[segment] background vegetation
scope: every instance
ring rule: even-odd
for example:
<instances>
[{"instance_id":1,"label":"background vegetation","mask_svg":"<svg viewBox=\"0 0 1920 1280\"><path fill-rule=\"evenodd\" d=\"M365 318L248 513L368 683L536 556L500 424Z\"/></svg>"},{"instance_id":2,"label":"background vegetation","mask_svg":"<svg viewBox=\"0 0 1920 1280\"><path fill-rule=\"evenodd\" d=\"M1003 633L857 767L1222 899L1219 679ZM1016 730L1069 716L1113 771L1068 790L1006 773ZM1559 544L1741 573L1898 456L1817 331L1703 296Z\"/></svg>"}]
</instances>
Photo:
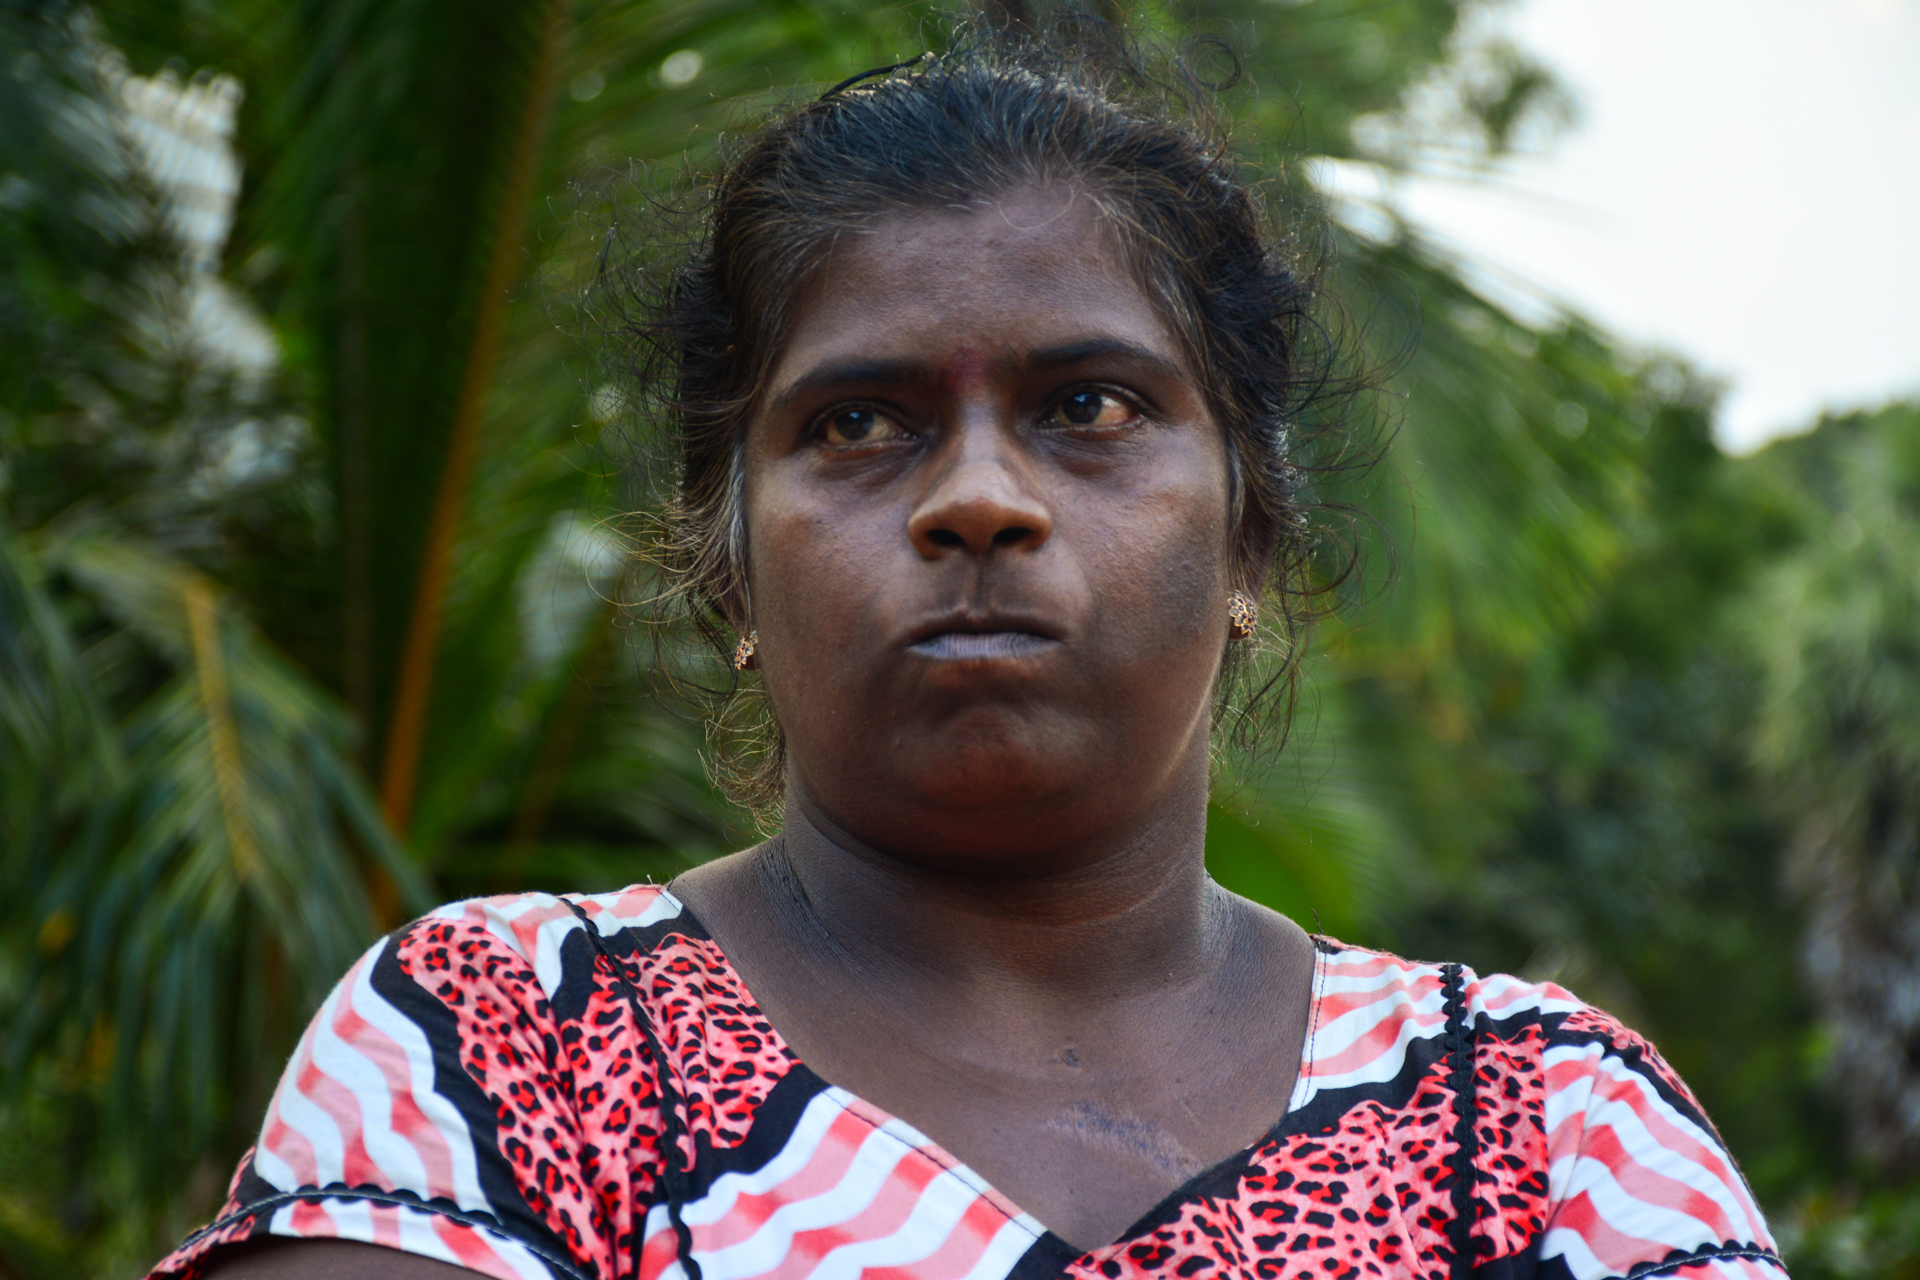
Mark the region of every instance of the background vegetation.
<instances>
[{"instance_id":1,"label":"background vegetation","mask_svg":"<svg viewBox=\"0 0 1920 1280\"><path fill-rule=\"evenodd\" d=\"M704 780L701 729L658 699L616 604L624 554L601 524L617 499L619 401L553 317L581 258L573 182L669 183L763 105L919 50L944 19L925 7L788 0L157 0L138 4L0 0L0 1121L0 1276L133 1275L214 1206L298 1028L334 973L382 929L443 898L526 887L597 889L660 876L752 838ZM1339 287L1382 352L1411 350L1386 405L1398 422L1378 470L1334 494L1366 506L1367 569L1317 643L1299 725L1278 768L1223 767L1208 852L1220 880L1354 941L1561 981L1652 1035L1700 1092L1774 1217L1801 1277L1920 1273L1920 927L1920 406L1829 420L1747 459L1712 444L1715 390L1675 358L1630 350L1574 315L1528 324L1494 303L1389 207L1342 207ZM1179 13L1114 11L1123 21L1227 36L1247 60L1248 84L1228 95L1247 153L1305 191L1327 163L1482 173L1511 147L1545 145L1568 111L1549 71L1490 38L1483 6L1451 0L1197 0Z\"/></svg>"}]
</instances>

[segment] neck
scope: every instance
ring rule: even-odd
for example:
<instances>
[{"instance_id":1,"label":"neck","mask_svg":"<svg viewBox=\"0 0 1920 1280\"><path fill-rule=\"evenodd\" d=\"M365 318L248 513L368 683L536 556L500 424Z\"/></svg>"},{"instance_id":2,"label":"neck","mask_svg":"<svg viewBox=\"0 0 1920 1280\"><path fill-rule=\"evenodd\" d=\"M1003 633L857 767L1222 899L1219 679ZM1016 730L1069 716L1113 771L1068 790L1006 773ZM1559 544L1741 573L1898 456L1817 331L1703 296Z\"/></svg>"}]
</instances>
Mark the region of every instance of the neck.
<instances>
[{"instance_id":1,"label":"neck","mask_svg":"<svg viewBox=\"0 0 1920 1280\"><path fill-rule=\"evenodd\" d=\"M781 926L804 945L850 970L947 990L989 988L1065 1003L1127 999L1204 978L1226 952L1234 919L1225 894L1207 878L1204 864L1205 776L1140 828L1095 849L1073 849L1008 865L987 860L968 867L929 866L870 848L833 823L797 786L790 790L782 835L764 847L758 865L762 895Z\"/></svg>"}]
</instances>

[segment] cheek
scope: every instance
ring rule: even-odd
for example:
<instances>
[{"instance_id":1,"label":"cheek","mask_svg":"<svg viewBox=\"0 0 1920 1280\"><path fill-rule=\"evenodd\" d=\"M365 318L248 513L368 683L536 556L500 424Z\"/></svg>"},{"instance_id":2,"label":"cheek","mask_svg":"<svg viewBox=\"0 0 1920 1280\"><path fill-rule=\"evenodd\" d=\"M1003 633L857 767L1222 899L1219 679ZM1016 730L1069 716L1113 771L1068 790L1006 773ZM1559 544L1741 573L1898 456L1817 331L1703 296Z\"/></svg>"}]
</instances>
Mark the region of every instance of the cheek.
<instances>
[{"instance_id":1,"label":"cheek","mask_svg":"<svg viewBox=\"0 0 1920 1280\"><path fill-rule=\"evenodd\" d=\"M871 626L875 588L883 579L885 554L860 521L846 512L812 505L768 493L748 503L749 582L755 625L762 633L763 669L816 660L827 655L846 652Z\"/></svg>"},{"instance_id":2,"label":"cheek","mask_svg":"<svg viewBox=\"0 0 1920 1280\"><path fill-rule=\"evenodd\" d=\"M1210 662L1224 636L1222 608L1230 575L1225 476L1208 467L1196 467L1186 476L1168 478L1133 496L1125 504L1105 503L1097 535L1089 540L1099 561L1104 622L1134 641L1129 648L1150 653L1202 649Z\"/></svg>"}]
</instances>

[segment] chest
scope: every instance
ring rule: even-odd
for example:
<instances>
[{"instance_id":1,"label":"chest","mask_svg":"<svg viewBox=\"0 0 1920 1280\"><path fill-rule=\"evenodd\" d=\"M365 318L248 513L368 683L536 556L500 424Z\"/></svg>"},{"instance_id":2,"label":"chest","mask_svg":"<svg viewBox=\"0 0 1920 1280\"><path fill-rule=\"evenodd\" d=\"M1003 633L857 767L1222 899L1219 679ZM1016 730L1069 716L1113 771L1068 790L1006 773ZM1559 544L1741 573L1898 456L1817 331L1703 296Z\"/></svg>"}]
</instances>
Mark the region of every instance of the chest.
<instances>
[{"instance_id":1,"label":"chest","mask_svg":"<svg viewBox=\"0 0 1920 1280\"><path fill-rule=\"evenodd\" d=\"M874 1100L829 1083L804 1064L716 957L695 945L566 964L557 989L532 1014L553 1030L530 1059L467 1064L498 1114L493 1140L514 1166L529 1207L600 1275L665 1276L691 1258L705 1278L878 1274L902 1280L1157 1276L1417 1276L1434 1280L1462 1273L1462 1259L1519 1256L1538 1242L1548 1213L1538 1048L1464 1039L1405 999L1385 999L1389 1016L1366 1017L1349 992L1315 996L1314 1031L1285 1117L1250 1147L1204 1168L1100 1240L1074 1239L1024 1195ZM496 1018L512 1012L484 1001L457 1002L461 1017Z\"/></svg>"},{"instance_id":2,"label":"chest","mask_svg":"<svg viewBox=\"0 0 1920 1280\"><path fill-rule=\"evenodd\" d=\"M1207 1161L1195 1133L1223 1141L1227 1129L1182 1122L1178 1105L1157 1107L1146 1092L1103 1090L1098 1104L1046 1079L992 1082L892 1044L901 1061L871 1088L909 1091L918 1110L910 1124L888 1101L828 1080L801 1059L744 992L696 959L682 957L636 977L650 995L649 1034L673 1068L655 1089L637 1080L623 1108L620 1088L584 1090L603 1103L578 1109L591 1146L612 1155L624 1145L636 1200L647 1205L642 1231L651 1265L668 1271L679 1248L676 1214L706 1279L786 1273L820 1251L918 1259L892 1274L998 1277L1018 1272L1077 1277L1340 1274L1448 1276L1460 1228L1453 1193L1461 1148L1455 1064L1434 1053L1408 1059L1390 1101L1321 1098L1286 1114L1287 1100L1261 1099L1248 1141ZM583 1023L616 1026L626 1012L615 981L602 981L580 1012ZM964 1133L967 1150L940 1139L936 1126ZM870 1060L842 1056L837 1066L858 1072ZM1292 1101L1314 1098L1304 1085Z\"/></svg>"},{"instance_id":3,"label":"chest","mask_svg":"<svg viewBox=\"0 0 1920 1280\"><path fill-rule=\"evenodd\" d=\"M658 1148L636 1143L626 1170L644 1210L642 1276L671 1274L680 1247L676 1217L705 1280L812 1273L829 1257L902 1280L936 1277L1062 1276L1072 1280L1213 1276L1259 1277L1263 1280L1379 1275L1441 1280L1452 1275L1468 1230L1461 1215L1460 1113L1451 1062L1435 1059L1408 1080L1398 1103L1329 1097L1296 1109L1245 1150L1195 1172L1101 1239L1077 1239L1058 1227L1075 1202L1017 1193L916 1126L791 1059L748 1074L726 1045L733 1037L756 1038L752 1022L707 1028L706 1050L656 1100L691 1119L682 1133L660 1114L659 1135L687 1159L666 1187L660 1186ZM1126 1188L1119 1180L1101 1180L1100 1155L1051 1142L1009 1161L1015 1171L1050 1167L1077 1188ZM1502 1174L1496 1164L1477 1194L1510 1204L1545 1193ZM1538 1153L1515 1153L1512 1168L1539 1168ZM1490 1135L1500 1128L1491 1108L1480 1117Z\"/></svg>"},{"instance_id":4,"label":"chest","mask_svg":"<svg viewBox=\"0 0 1920 1280\"><path fill-rule=\"evenodd\" d=\"M1104 1043L1089 1035L1011 1041L963 1054L878 1028L802 1054L809 1068L893 1116L905 1117L934 1143L1066 1240L1084 1248L1106 1244L1206 1170L1255 1146L1285 1111L1298 1059L1298 1043L1219 1045L1203 1034L1150 1036L1133 1045Z\"/></svg>"},{"instance_id":5,"label":"chest","mask_svg":"<svg viewBox=\"0 0 1920 1280\"><path fill-rule=\"evenodd\" d=\"M1406 1125L1374 1108L1360 1108L1332 1130L1290 1132L1286 1125L1240 1156L1203 1171L1108 1241L1089 1247L1073 1243L917 1129L801 1068L784 1079L761 1112L761 1130L733 1153L704 1152L676 1212L689 1228L688 1249L708 1280L811 1273L825 1254L901 1280L938 1277L1058 1276L1066 1280L1120 1280L1124 1277L1308 1277L1377 1275L1442 1280L1453 1275L1457 1240L1445 1115L1429 1127ZM673 1204L656 1201L645 1218L643 1275L669 1274L677 1251Z\"/></svg>"}]
</instances>

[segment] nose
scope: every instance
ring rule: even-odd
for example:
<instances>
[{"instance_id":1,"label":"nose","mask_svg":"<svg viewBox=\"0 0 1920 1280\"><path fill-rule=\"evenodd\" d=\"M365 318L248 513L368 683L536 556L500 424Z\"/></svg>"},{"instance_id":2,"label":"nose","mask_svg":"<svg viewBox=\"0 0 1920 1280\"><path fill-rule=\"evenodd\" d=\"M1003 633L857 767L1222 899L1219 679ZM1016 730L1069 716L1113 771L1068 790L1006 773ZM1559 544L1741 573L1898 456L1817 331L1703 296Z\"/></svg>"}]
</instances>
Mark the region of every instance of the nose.
<instances>
[{"instance_id":1,"label":"nose","mask_svg":"<svg viewBox=\"0 0 1920 1280\"><path fill-rule=\"evenodd\" d=\"M1046 542L1052 530L1052 515L1031 486L1022 460L1015 456L1016 446L995 427L982 423L964 429L953 456L910 516L908 533L917 551L929 561L960 550L982 557L999 548L1036 550Z\"/></svg>"}]
</instances>

